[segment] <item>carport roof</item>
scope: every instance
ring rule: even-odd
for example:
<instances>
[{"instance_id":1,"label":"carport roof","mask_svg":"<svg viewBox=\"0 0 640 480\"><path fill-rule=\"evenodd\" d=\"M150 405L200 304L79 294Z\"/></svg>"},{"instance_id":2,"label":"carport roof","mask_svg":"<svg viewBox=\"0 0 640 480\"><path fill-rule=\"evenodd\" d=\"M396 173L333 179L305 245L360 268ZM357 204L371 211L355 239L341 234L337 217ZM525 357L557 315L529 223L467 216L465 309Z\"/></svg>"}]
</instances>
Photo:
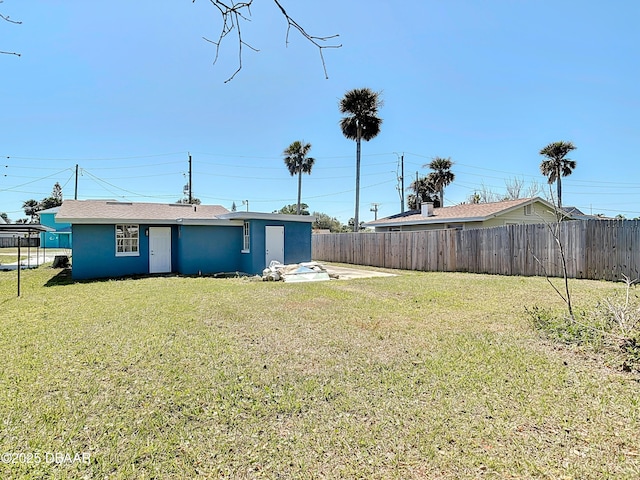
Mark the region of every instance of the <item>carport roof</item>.
<instances>
[{"instance_id":1,"label":"carport roof","mask_svg":"<svg viewBox=\"0 0 640 480\"><path fill-rule=\"evenodd\" d=\"M38 224L0 224L0 233L26 233L39 232L56 231L53 228Z\"/></svg>"}]
</instances>

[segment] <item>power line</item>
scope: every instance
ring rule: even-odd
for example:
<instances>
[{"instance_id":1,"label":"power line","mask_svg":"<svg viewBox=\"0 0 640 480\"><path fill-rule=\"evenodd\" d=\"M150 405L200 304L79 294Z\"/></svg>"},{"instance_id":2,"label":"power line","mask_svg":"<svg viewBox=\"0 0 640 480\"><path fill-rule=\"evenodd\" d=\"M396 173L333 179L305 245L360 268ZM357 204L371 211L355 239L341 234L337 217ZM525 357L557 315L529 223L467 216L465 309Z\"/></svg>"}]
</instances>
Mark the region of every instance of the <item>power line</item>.
<instances>
[{"instance_id":1,"label":"power line","mask_svg":"<svg viewBox=\"0 0 640 480\"><path fill-rule=\"evenodd\" d=\"M16 188L20 188L20 187L42 181L63 173L64 172L71 170L67 168L68 169L61 170L55 173L27 182L8 188L0 189L0 191L4 191L8 192L12 191Z\"/></svg>"},{"instance_id":2,"label":"power line","mask_svg":"<svg viewBox=\"0 0 640 480\"><path fill-rule=\"evenodd\" d=\"M170 153L153 154L141 155L136 155L117 157L95 157L93 158L89 157L61 158L51 157L52 158L45 157L33 157L11 156L6 156L3 158L12 159L46 161L67 161L77 163L75 162L90 161L107 161L126 160L148 158L153 158L165 156L174 156L183 155L187 152L174 152Z\"/></svg>"}]
</instances>

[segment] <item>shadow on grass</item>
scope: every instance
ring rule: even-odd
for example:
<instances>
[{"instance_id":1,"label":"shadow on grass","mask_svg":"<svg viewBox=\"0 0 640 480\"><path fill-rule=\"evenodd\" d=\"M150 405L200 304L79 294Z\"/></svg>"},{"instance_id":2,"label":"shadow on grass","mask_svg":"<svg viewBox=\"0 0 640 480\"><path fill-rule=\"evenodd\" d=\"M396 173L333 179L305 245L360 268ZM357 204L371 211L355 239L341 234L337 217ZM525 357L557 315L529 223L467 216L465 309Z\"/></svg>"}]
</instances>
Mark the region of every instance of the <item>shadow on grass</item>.
<instances>
[{"instance_id":1,"label":"shadow on grass","mask_svg":"<svg viewBox=\"0 0 640 480\"><path fill-rule=\"evenodd\" d=\"M47 281L44 286L47 287L66 285L70 285L70 284L74 283L72 279L71 272L71 268L64 268L58 273Z\"/></svg>"},{"instance_id":2,"label":"shadow on grass","mask_svg":"<svg viewBox=\"0 0 640 480\"><path fill-rule=\"evenodd\" d=\"M220 279L233 278L252 277L254 276L241 272L225 272L213 274L201 275L189 275L173 273L161 274L141 274L106 278L102 278L75 280L72 279L72 272L71 268L65 268L47 281L44 286L46 287L70 285L80 283L104 283L114 281L137 280L162 277L167 278L209 278Z\"/></svg>"}]
</instances>

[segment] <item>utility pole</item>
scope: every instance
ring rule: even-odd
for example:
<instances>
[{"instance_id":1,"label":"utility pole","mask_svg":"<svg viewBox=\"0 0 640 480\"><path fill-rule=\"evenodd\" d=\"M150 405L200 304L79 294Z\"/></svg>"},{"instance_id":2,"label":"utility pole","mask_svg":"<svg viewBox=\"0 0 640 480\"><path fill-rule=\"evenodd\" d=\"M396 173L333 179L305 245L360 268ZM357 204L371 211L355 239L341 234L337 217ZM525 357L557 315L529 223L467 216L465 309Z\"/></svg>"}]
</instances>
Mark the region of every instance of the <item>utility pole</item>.
<instances>
[{"instance_id":1,"label":"utility pole","mask_svg":"<svg viewBox=\"0 0 640 480\"><path fill-rule=\"evenodd\" d=\"M78 177L79 167L77 163L75 166L75 187L74 200L77 200L78 194Z\"/></svg>"},{"instance_id":2,"label":"utility pole","mask_svg":"<svg viewBox=\"0 0 640 480\"><path fill-rule=\"evenodd\" d=\"M381 205L378 203L371 203L372 207L370 209L371 212L374 212L374 220L377 220L378 207Z\"/></svg>"},{"instance_id":3,"label":"utility pole","mask_svg":"<svg viewBox=\"0 0 640 480\"><path fill-rule=\"evenodd\" d=\"M189 152L188 154L189 170L188 191L188 203L192 205L192 158Z\"/></svg>"},{"instance_id":4,"label":"utility pole","mask_svg":"<svg viewBox=\"0 0 640 480\"><path fill-rule=\"evenodd\" d=\"M404 183L404 152L401 156L401 173L400 177L401 187L400 195L401 205L401 213L404 213L405 205L405 199L404 194L405 190Z\"/></svg>"},{"instance_id":5,"label":"utility pole","mask_svg":"<svg viewBox=\"0 0 640 480\"><path fill-rule=\"evenodd\" d=\"M405 197L404 192L405 194L404 179L404 153L400 154L396 153L399 158L399 164L400 172L398 175L398 168L396 171L398 183L396 187L398 191L400 197L401 209L401 213L404 213L405 209Z\"/></svg>"}]
</instances>

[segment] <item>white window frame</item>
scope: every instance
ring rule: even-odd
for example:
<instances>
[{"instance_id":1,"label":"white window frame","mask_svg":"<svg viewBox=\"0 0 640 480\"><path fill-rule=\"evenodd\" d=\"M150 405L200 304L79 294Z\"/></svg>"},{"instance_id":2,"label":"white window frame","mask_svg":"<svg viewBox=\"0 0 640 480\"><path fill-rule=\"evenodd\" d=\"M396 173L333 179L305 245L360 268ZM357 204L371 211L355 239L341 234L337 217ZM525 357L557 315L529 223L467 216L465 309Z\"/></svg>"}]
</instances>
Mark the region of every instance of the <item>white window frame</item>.
<instances>
[{"instance_id":1,"label":"white window frame","mask_svg":"<svg viewBox=\"0 0 640 480\"><path fill-rule=\"evenodd\" d=\"M241 253L249 253L250 251L250 224L247 220L243 224L243 247L241 251Z\"/></svg>"},{"instance_id":2,"label":"white window frame","mask_svg":"<svg viewBox=\"0 0 640 480\"><path fill-rule=\"evenodd\" d=\"M138 224L117 224L114 226L115 234L115 254L117 257L126 256L140 256L140 228Z\"/></svg>"},{"instance_id":3,"label":"white window frame","mask_svg":"<svg viewBox=\"0 0 640 480\"><path fill-rule=\"evenodd\" d=\"M533 205L531 204L524 206L524 215L527 216L533 215L534 212Z\"/></svg>"}]
</instances>

